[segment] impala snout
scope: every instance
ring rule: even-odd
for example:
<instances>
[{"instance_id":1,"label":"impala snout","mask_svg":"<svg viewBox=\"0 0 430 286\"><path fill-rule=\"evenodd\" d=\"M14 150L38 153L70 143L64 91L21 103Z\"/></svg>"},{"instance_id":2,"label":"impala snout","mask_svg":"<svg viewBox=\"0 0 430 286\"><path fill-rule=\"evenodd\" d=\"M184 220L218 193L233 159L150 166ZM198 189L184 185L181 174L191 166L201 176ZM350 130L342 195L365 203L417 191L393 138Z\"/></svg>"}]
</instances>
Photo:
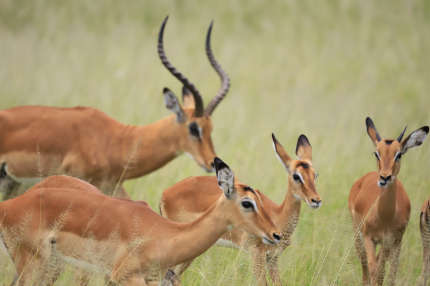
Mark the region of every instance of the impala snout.
<instances>
[{"instance_id":1,"label":"impala snout","mask_svg":"<svg viewBox=\"0 0 430 286\"><path fill-rule=\"evenodd\" d=\"M385 187L392 181L393 177L392 175L380 175L378 181L378 186L381 187Z\"/></svg>"},{"instance_id":2,"label":"impala snout","mask_svg":"<svg viewBox=\"0 0 430 286\"><path fill-rule=\"evenodd\" d=\"M321 207L322 203L322 200L318 198L319 199L316 199L312 198L310 203L310 207L314 208L315 209L319 209L317 208Z\"/></svg>"},{"instance_id":3,"label":"impala snout","mask_svg":"<svg viewBox=\"0 0 430 286\"><path fill-rule=\"evenodd\" d=\"M271 238L269 238L265 236L264 235L262 240L264 244L271 245L275 245L279 243L281 239L281 238L280 234L276 233L273 233Z\"/></svg>"}]
</instances>

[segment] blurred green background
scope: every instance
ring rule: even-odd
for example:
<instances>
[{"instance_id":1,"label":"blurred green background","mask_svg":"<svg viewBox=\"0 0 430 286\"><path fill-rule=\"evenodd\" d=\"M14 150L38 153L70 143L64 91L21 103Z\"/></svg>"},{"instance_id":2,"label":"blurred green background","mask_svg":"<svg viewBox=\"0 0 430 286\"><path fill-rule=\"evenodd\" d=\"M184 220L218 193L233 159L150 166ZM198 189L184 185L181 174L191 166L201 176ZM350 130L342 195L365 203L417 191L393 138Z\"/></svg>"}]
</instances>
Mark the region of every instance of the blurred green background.
<instances>
[{"instance_id":1,"label":"blurred green background","mask_svg":"<svg viewBox=\"0 0 430 286\"><path fill-rule=\"evenodd\" d=\"M280 203L285 195L287 182L285 170L273 154L270 135L273 131L292 156L299 134L306 134L313 146L314 163L320 175L317 187L323 199L323 207L315 211L303 205L299 224L293 236L293 243L283 254L279 264L283 281L289 285L360 285L361 269L353 246L351 221L347 207L347 199L352 183L365 173L376 169L373 154L373 146L365 131L364 117L371 116L383 137L396 138L407 123L410 131L430 123L429 105L430 73L430 2L425 0L337 1L255 1L112 1L0 0L0 109L21 105L93 106L126 124L148 124L170 114L165 108L161 91L166 85L180 95L181 85L161 65L156 52L156 40L159 27L164 17L170 15L165 35L166 52L172 63L195 83L208 104L219 88L219 79L207 60L204 50L205 34L211 20L215 22L212 40L215 56L231 77L232 85L230 92L211 117L214 127L212 137L218 155L229 163L241 180L259 189ZM430 194L429 162L430 142L425 142L422 147L411 150L404 158L400 177L412 201L411 219L403 241L397 285L414 285L421 270L421 244L418 226L419 207ZM250 285L254 284L249 254L232 249L214 247L197 259L181 280L186 285ZM181 156L162 169L143 178L126 183L125 187L134 199L147 200L155 210L163 189L186 177L206 174L187 156ZM15 270L4 256L0 256L0 284L10 283ZM56 285L76 285L70 272L65 272ZM103 285L102 276L94 275L91 285Z\"/></svg>"}]
</instances>

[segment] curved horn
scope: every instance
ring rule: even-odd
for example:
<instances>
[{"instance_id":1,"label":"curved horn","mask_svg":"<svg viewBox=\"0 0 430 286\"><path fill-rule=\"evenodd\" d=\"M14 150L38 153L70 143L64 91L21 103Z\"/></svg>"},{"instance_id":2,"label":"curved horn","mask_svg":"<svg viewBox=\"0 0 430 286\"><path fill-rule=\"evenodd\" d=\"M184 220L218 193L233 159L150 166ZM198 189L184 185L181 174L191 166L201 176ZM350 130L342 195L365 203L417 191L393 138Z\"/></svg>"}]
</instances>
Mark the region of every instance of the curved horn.
<instances>
[{"instance_id":1,"label":"curved horn","mask_svg":"<svg viewBox=\"0 0 430 286\"><path fill-rule=\"evenodd\" d=\"M168 19L167 15L163 22L159 32L157 50L158 48L158 54L161 61L164 66L168 69L170 73L180 81L192 94L194 99L195 104L194 117L201 117L204 111L203 102L202 98L199 92L193 84L173 66L169 61L166 56L164 51L163 40L164 29Z\"/></svg>"},{"instance_id":2,"label":"curved horn","mask_svg":"<svg viewBox=\"0 0 430 286\"><path fill-rule=\"evenodd\" d=\"M407 127L406 125L404 129L397 139L398 142L402 142L401 141L407 128Z\"/></svg>"},{"instance_id":3,"label":"curved horn","mask_svg":"<svg viewBox=\"0 0 430 286\"><path fill-rule=\"evenodd\" d=\"M230 87L230 79L226 72L222 68L216 60L213 54L211 47L211 35L213 24L213 20L210 25L207 33L206 42L206 53L209 60L212 66L220 77L221 81L221 87L217 94L208 105L205 110L205 115L210 116L213 112L216 107L222 100L227 94Z\"/></svg>"}]
</instances>

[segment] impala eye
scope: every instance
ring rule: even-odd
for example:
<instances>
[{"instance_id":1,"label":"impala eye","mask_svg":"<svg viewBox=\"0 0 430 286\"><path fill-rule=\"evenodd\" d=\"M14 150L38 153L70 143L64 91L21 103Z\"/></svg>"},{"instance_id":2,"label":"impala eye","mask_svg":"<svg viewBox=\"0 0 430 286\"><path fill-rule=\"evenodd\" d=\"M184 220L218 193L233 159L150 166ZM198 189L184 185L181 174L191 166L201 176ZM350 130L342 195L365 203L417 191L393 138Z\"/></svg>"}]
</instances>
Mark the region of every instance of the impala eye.
<instances>
[{"instance_id":1,"label":"impala eye","mask_svg":"<svg viewBox=\"0 0 430 286\"><path fill-rule=\"evenodd\" d=\"M301 177L296 173L292 175L294 176L293 177L294 181L299 182L301 182Z\"/></svg>"},{"instance_id":2,"label":"impala eye","mask_svg":"<svg viewBox=\"0 0 430 286\"><path fill-rule=\"evenodd\" d=\"M249 201L242 201L241 203L242 207L244 207L246 209L254 209L254 205Z\"/></svg>"},{"instance_id":3,"label":"impala eye","mask_svg":"<svg viewBox=\"0 0 430 286\"><path fill-rule=\"evenodd\" d=\"M379 161L380 159L379 153L378 152L374 152L374 154L377 160Z\"/></svg>"},{"instance_id":4,"label":"impala eye","mask_svg":"<svg viewBox=\"0 0 430 286\"><path fill-rule=\"evenodd\" d=\"M189 131L192 136L197 139L200 139L201 137L201 129L197 123L195 122L193 122L189 124Z\"/></svg>"}]
</instances>

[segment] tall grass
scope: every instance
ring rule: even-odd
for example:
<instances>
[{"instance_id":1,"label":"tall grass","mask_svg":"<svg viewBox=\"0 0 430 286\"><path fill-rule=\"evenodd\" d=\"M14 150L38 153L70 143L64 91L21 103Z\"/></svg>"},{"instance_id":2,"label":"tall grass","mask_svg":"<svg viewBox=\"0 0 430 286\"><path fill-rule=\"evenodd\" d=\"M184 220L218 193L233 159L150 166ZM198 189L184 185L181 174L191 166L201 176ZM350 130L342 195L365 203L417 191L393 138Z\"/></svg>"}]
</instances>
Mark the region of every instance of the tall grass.
<instances>
[{"instance_id":1,"label":"tall grass","mask_svg":"<svg viewBox=\"0 0 430 286\"><path fill-rule=\"evenodd\" d=\"M366 172L376 169L371 153L373 147L365 131L364 118L371 115L382 136L397 137L406 123L412 130L430 123L429 105L430 73L430 2L424 0L364 1L343 0L333 1L210 1L100 1L0 0L0 108L31 104L62 106L84 105L97 107L122 122L130 124L149 124L167 115L161 96L162 87L167 86L179 93L181 85L161 66L156 53L156 37L163 17L170 15L165 37L166 52L173 63L197 85L207 103L216 93L220 83L204 54L204 37L210 21L214 19L213 47L215 55L232 79L231 91L213 114L213 139L218 155L230 164L239 178L267 194L280 203L286 192L286 173L272 152L270 133L274 132L285 147L293 154L298 136L302 133L307 135L313 147L314 164L320 175L317 186L323 200L323 207L315 212L303 205L299 223L290 246L279 261L282 278L290 285L359 285L361 278L361 270L353 245L353 233L347 205L347 197L352 183ZM397 285L414 285L421 268L421 248L418 226L419 207L430 194L429 164L430 142L425 142L422 147L411 150L404 158L400 177L412 202L411 219L403 240ZM197 259L183 277L184 285L248 285L254 282L248 253L215 247ZM162 169L143 178L126 183L126 189L134 199L145 200L156 210L163 189L186 177L205 174L189 157L181 156ZM3 258L0 269L0 283L10 283L14 273L12 265ZM73 275L65 271L58 285L75 285ZM103 284L103 278L95 275L92 284Z\"/></svg>"}]
</instances>

